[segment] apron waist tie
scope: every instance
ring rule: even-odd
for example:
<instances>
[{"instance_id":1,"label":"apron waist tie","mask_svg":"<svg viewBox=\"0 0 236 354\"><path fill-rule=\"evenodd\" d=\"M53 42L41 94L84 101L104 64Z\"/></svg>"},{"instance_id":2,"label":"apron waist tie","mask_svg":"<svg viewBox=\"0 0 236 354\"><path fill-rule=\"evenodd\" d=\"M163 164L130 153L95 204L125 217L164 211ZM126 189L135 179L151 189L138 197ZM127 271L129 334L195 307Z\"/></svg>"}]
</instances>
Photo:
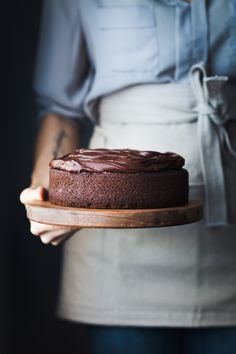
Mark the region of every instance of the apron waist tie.
<instances>
[{"instance_id":1,"label":"apron waist tie","mask_svg":"<svg viewBox=\"0 0 236 354\"><path fill-rule=\"evenodd\" d=\"M225 124L230 118L227 114L222 104L224 101L221 96L222 90L228 78L224 76L217 76L207 77L204 67L201 63L192 67L190 71L190 79L193 91L197 101L196 109L198 117L197 128L199 149L199 153L201 164L205 188L206 220L208 226L222 226L228 224L228 219L226 193L223 168L222 155L222 150L224 146L232 156L236 158L236 152L233 148L229 138L228 132L225 128ZM212 91L213 93L211 98Z\"/></svg>"}]
</instances>

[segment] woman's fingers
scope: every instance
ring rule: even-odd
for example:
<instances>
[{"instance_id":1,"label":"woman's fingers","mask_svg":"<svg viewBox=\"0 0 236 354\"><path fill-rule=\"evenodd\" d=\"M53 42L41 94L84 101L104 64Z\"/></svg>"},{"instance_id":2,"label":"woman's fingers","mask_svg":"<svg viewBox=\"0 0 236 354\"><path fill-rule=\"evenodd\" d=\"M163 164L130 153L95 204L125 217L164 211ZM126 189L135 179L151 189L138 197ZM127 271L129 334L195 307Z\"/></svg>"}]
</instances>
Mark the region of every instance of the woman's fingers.
<instances>
[{"instance_id":1,"label":"woman's fingers","mask_svg":"<svg viewBox=\"0 0 236 354\"><path fill-rule=\"evenodd\" d=\"M42 201L47 199L47 190L43 187L38 187L34 188L30 187L23 190L20 195L20 199L21 203L26 204L35 201L35 200Z\"/></svg>"},{"instance_id":2,"label":"woman's fingers","mask_svg":"<svg viewBox=\"0 0 236 354\"><path fill-rule=\"evenodd\" d=\"M37 236L41 236L41 235L49 232L57 234L59 237L59 235L67 232L73 230L69 227L64 227L45 224L40 223L33 221L30 222L31 225L30 230L33 235Z\"/></svg>"},{"instance_id":3,"label":"woman's fingers","mask_svg":"<svg viewBox=\"0 0 236 354\"><path fill-rule=\"evenodd\" d=\"M74 231L69 231L65 233L65 231L63 234L59 234L51 232L40 236L41 241L45 244L49 244L50 243L54 245L57 245L64 240L67 239L73 235L76 231L77 230L72 230Z\"/></svg>"},{"instance_id":4,"label":"woman's fingers","mask_svg":"<svg viewBox=\"0 0 236 354\"><path fill-rule=\"evenodd\" d=\"M73 236L75 232L74 230L73 232L69 232L68 234L55 238L50 242L52 245L56 246L65 240L66 240Z\"/></svg>"},{"instance_id":5,"label":"woman's fingers","mask_svg":"<svg viewBox=\"0 0 236 354\"><path fill-rule=\"evenodd\" d=\"M46 244L51 243L55 241L55 245L59 244L62 241L72 236L78 229L67 227L63 227L45 224L42 224L37 222L31 221L31 233L35 235L36 236L40 236L42 242Z\"/></svg>"},{"instance_id":6,"label":"woman's fingers","mask_svg":"<svg viewBox=\"0 0 236 354\"><path fill-rule=\"evenodd\" d=\"M42 242L46 244L51 243L54 245L57 245L64 240L72 236L78 229L73 228L69 227L64 227L40 223L30 220L30 230L33 235L39 236ZM36 200L38 201L42 201L47 199L47 190L43 187L35 187L37 188L30 187L22 191L20 195L20 199L21 203L25 204L30 203Z\"/></svg>"},{"instance_id":7,"label":"woman's fingers","mask_svg":"<svg viewBox=\"0 0 236 354\"><path fill-rule=\"evenodd\" d=\"M74 233L77 229L69 227L64 227L46 224L39 223L34 221L31 221L31 226L30 230L33 235L38 236L43 236L47 235L52 237L56 237L61 236L64 234L67 234L68 232L72 232Z\"/></svg>"}]
</instances>

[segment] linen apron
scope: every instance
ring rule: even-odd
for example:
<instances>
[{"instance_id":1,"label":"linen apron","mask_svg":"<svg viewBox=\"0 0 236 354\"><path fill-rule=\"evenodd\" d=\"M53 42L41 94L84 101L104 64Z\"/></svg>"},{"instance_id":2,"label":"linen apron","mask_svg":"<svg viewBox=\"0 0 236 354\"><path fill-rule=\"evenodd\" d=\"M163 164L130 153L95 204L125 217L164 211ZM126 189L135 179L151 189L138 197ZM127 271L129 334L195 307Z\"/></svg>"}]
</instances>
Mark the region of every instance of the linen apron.
<instances>
[{"instance_id":1,"label":"linen apron","mask_svg":"<svg viewBox=\"0 0 236 354\"><path fill-rule=\"evenodd\" d=\"M173 151L182 155L186 161L185 165L190 175L190 199L202 199L205 204L205 218L197 223L173 227L144 229L82 229L65 244L62 283L57 312L58 316L67 319L86 323L114 325L171 326L205 326L236 325L236 175L235 158L236 126L234 115L236 111L233 99L226 101L222 93L226 93L228 88L225 78L207 78L204 69L199 64L190 72L192 84L173 84L143 85L131 87L102 98L99 107L99 123L96 127L90 144L90 148L129 148L142 150Z\"/></svg>"}]
</instances>

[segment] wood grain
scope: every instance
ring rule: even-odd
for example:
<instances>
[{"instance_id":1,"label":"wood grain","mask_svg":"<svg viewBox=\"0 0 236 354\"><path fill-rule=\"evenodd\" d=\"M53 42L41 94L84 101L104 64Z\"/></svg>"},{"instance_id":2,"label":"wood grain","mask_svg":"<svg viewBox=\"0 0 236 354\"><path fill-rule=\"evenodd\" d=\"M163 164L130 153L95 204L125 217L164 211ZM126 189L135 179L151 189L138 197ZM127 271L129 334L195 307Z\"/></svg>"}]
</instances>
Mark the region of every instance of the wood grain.
<instances>
[{"instance_id":1,"label":"wood grain","mask_svg":"<svg viewBox=\"0 0 236 354\"><path fill-rule=\"evenodd\" d=\"M67 226L78 228L144 228L157 227L172 226L192 223L200 220L203 216L203 207L201 201L190 201L188 205L170 208L150 209L96 209L64 207L58 206L46 201L42 202L36 201L34 203L28 204L26 206L27 217L31 220L52 225Z\"/></svg>"}]
</instances>

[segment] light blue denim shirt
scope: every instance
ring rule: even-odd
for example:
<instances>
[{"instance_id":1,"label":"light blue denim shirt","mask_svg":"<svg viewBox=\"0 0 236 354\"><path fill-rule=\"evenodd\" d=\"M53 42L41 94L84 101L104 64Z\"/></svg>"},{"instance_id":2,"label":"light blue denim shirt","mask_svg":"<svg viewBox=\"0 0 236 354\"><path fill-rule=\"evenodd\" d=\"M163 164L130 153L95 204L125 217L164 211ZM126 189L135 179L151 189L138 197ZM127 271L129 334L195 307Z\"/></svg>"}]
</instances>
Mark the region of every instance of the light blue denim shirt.
<instances>
[{"instance_id":1,"label":"light blue denim shirt","mask_svg":"<svg viewBox=\"0 0 236 354\"><path fill-rule=\"evenodd\" d=\"M51 111L72 118L87 116L96 121L96 108L99 97L129 86L138 84L153 83L185 82L189 79L188 74L191 67L200 62L204 64L208 75L226 75L233 80L236 75L236 0L192 0L191 4L181 0L46 0L44 5L35 76L35 88L40 106L40 116Z\"/></svg>"}]
</instances>

